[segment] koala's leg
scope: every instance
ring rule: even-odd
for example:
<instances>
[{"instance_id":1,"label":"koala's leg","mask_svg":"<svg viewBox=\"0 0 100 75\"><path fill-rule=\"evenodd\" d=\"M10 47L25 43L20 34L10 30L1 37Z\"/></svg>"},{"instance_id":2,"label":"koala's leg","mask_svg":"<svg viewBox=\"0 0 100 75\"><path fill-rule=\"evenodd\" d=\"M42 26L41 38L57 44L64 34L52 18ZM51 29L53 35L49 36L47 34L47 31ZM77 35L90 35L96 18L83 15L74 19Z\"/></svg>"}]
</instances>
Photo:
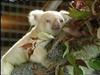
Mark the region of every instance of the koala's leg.
<instances>
[{"instance_id":1,"label":"koala's leg","mask_svg":"<svg viewBox=\"0 0 100 75\"><path fill-rule=\"evenodd\" d=\"M27 57L28 55L27 51L23 48L21 47L22 45L27 43L32 41L28 39L30 39L30 33L27 33L25 36L12 46L2 57L1 62L1 74L4 75L11 75L11 73L14 67L14 65L20 65L20 64L25 62L28 61L29 58Z\"/></svg>"},{"instance_id":2,"label":"koala's leg","mask_svg":"<svg viewBox=\"0 0 100 75\"><path fill-rule=\"evenodd\" d=\"M1 60L1 75L11 75L12 70L13 72L14 66L13 65L3 60Z\"/></svg>"},{"instance_id":3,"label":"koala's leg","mask_svg":"<svg viewBox=\"0 0 100 75\"><path fill-rule=\"evenodd\" d=\"M15 51L11 51L4 55L1 60L1 74L4 75L11 75L11 73L14 68L14 66L19 65L22 63L26 62L27 60L28 62L27 53L26 54L22 48L16 48Z\"/></svg>"},{"instance_id":4,"label":"koala's leg","mask_svg":"<svg viewBox=\"0 0 100 75\"><path fill-rule=\"evenodd\" d=\"M49 62L47 58L47 52L45 48L44 48L42 43L40 46L40 43L37 47L36 45L36 48L35 48L33 53L30 57L30 61L42 64L44 67L48 67L49 66Z\"/></svg>"}]
</instances>

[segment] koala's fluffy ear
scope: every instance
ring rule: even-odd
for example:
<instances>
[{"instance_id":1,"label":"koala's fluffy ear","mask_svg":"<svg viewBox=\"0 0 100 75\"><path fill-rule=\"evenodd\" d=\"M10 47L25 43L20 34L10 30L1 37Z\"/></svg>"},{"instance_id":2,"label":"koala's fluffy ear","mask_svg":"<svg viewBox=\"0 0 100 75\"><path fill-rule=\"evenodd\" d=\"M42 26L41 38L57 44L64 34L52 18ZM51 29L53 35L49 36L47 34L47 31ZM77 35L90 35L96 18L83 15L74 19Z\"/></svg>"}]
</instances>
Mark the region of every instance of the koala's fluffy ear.
<instances>
[{"instance_id":1,"label":"koala's fluffy ear","mask_svg":"<svg viewBox=\"0 0 100 75\"><path fill-rule=\"evenodd\" d=\"M70 12L63 10L60 11L60 12L63 17L66 23L67 22L72 18L69 16L68 17L69 13Z\"/></svg>"},{"instance_id":2,"label":"koala's fluffy ear","mask_svg":"<svg viewBox=\"0 0 100 75\"><path fill-rule=\"evenodd\" d=\"M28 18L29 22L31 26L37 25L39 19L44 12L43 10L34 10L30 12Z\"/></svg>"}]
</instances>

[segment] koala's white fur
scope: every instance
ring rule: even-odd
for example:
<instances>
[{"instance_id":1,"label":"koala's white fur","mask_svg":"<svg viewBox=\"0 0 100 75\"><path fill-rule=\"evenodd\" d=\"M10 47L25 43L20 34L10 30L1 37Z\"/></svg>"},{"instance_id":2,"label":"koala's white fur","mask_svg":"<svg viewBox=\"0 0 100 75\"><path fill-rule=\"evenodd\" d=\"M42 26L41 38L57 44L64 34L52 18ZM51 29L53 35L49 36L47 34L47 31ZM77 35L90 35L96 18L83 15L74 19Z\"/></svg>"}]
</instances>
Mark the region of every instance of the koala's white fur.
<instances>
[{"instance_id":1,"label":"koala's white fur","mask_svg":"<svg viewBox=\"0 0 100 75\"><path fill-rule=\"evenodd\" d=\"M73 19L69 16L68 16L70 13L64 10L61 10L60 12L62 15L65 21L65 23L69 21L71 19Z\"/></svg>"},{"instance_id":2,"label":"koala's white fur","mask_svg":"<svg viewBox=\"0 0 100 75\"><path fill-rule=\"evenodd\" d=\"M44 66L47 67L48 65L48 60L46 58L47 52L44 47L52 38L47 36L48 34L52 36L55 35L62 26L65 21L63 16L61 12L53 11L48 11L42 12L44 11L38 10L34 10L36 11L31 11L29 14L29 21L31 25L32 25L36 24L36 27L31 29L31 31L29 32L24 36L9 49L3 56L1 60L1 75L11 75L12 70L14 69L14 65L19 65L28 61L30 61L40 63ZM38 41L37 39L36 49L35 47L33 54L29 57L31 58L28 58L28 54L27 50L26 50L23 48L21 46L27 43L31 43L35 42L30 38L32 37L38 37L39 39ZM43 35L40 33L44 33L44 35ZM41 13L39 12L41 11Z\"/></svg>"},{"instance_id":3,"label":"koala's white fur","mask_svg":"<svg viewBox=\"0 0 100 75\"><path fill-rule=\"evenodd\" d=\"M35 11L31 11L28 16L28 19L31 26L39 24L38 23L38 21L37 21L44 12L43 10L33 10Z\"/></svg>"}]
</instances>

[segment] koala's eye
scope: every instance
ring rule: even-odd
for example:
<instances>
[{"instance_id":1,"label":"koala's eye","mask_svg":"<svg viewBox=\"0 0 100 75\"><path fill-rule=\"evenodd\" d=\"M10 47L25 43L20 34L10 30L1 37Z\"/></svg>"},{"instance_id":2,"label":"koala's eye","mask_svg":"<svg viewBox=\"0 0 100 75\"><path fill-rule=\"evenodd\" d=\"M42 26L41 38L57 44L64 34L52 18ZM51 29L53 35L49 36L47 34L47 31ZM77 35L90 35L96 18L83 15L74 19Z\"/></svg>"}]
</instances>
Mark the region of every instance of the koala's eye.
<instances>
[{"instance_id":1,"label":"koala's eye","mask_svg":"<svg viewBox=\"0 0 100 75\"><path fill-rule=\"evenodd\" d=\"M46 22L49 23L50 23L50 20L47 19Z\"/></svg>"},{"instance_id":2,"label":"koala's eye","mask_svg":"<svg viewBox=\"0 0 100 75\"><path fill-rule=\"evenodd\" d=\"M63 19L60 19L61 24L63 21Z\"/></svg>"}]
</instances>

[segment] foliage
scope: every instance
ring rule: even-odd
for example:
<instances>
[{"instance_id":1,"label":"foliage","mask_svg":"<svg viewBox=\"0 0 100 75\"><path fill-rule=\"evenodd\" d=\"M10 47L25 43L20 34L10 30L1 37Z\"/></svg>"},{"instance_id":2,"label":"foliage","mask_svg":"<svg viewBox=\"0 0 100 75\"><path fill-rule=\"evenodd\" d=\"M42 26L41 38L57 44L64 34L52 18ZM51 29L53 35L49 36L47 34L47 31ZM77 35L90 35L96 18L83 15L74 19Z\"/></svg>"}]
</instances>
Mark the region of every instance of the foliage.
<instances>
[{"instance_id":1,"label":"foliage","mask_svg":"<svg viewBox=\"0 0 100 75\"><path fill-rule=\"evenodd\" d=\"M75 65L73 70L74 74L75 75L83 75L83 71L82 70L79 66Z\"/></svg>"},{"instance_id":2,"label":"foliage","mask_svg":"<svg viewBox=\"0 0 100 75\"><path fill-rule=\"evenodd\" d=\"M70 8L69 12L71 13L69 14L72 18L73 16L73 19L77 20L81 20L86 19L90 16L91 13L86 11L80 11L74 8Z\"/></svg>"},{"instance_id":3,"label":"foliage","mask_svg":"<svg viewBox=\"0 0 100 75\"><path fill-rule=\"evenodd\" d=\"M96 70L100 70L100 57L99 59L93 58L94 59L90 59L89 62L90 67L91 67Z\"/></svg>"},{"instance_id":4,"label":"foliage","mask_svg":"<svg viewBox=\"0 0 100 75\"><path fill-rule=\"evenodd\" d=\"M52 55L49 55L50 59L55 59L54 60L52 61L57 61L56 64L56 75L64 75L65 72L64 71L65 66L69 65L73 66L73 74L76 75L86 75L83 72L83 71L80 66L85 66L83 67L90 68L87 66L89 66L94 69L96 70L100 70L100 65L99 67L100 62L100 58L99 60L95 58L99 53L100 55L100 39L97 35L98 28L100 28L100 25L97 23L94 24L93 22L97 22L98 18L99 20L98 12L96 13L95 7L95 3L98 3L98 0L74 0L74 3L70 3L71 7L70 5L68 12L69 10L69 16L73 18L66 24L65 24L60 33L55 37L59 37L57 39L53 40L53 41L50 46L50 42L46 47L49 49L48 53ZM79 53L77 52L81 52L79 57L78 56L78 55L74 53ZM55 60L56 59L54 58L60 59L60 63L59 61ZM54 55L57 55L55 54L61 55L60 57ZM64 44L64 48L58 47L61 46L63 47L62 44L63 46ZM56 45L56 46L53 45L57 44ZM85 62L88 61L88 63ZM90 5L89 3L90 1ZM63 51L63 55L62 53ZM59 54L58 53L59 51Z\"/></svg>"}]
</instances>

